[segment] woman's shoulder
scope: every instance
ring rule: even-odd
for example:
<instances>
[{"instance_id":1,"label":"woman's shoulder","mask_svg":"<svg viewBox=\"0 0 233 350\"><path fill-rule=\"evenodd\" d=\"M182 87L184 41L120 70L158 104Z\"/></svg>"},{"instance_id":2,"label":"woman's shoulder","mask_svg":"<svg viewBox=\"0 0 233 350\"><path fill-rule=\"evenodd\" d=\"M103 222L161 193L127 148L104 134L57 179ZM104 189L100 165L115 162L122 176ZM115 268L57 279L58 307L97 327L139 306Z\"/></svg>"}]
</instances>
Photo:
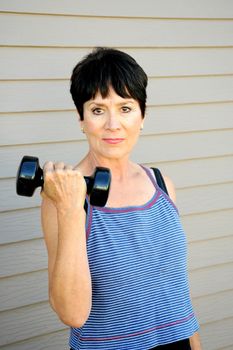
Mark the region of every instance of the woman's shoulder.
<instances>
[{"instance_id":1,"label":"woman's shoulder","mask_svg":"<svg viewBox=\"0 0 233 350\"><path fill-rule=\"evenodd\" d=\"M168 175L163 175L164 180L170 197L175 204L176 202L176 195L175 186L173 182L170 177L166 176Z\"/></svg>"}]
</instances>

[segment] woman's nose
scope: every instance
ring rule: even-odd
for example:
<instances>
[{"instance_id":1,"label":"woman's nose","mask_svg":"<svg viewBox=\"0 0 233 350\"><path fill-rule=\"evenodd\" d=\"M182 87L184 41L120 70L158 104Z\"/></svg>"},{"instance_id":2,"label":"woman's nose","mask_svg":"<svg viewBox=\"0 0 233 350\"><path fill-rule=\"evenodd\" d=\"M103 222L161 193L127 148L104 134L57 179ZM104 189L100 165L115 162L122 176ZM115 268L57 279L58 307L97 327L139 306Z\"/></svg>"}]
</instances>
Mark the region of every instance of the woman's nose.
<instances>
[{"instance_id":1,"label":"woman's nose","mask_svg":"<svg viewBox=\"0 0 233 350\"><path fill-rule=\"evenodd\" d=\"M113 112L109 112L108 115L106 124L106 128L112 130L116 130L120 128L120 124L119 115L118 117L117 113Z\"/></svg>"}]
</instances>

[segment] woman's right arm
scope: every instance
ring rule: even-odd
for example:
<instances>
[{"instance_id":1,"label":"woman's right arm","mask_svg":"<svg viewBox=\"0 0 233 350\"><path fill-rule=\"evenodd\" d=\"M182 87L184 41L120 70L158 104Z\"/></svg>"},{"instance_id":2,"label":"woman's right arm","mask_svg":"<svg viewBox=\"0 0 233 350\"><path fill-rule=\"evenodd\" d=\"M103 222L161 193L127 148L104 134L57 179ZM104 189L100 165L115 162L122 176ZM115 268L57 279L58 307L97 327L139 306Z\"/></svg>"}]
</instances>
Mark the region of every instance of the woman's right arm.
<instances>
[{"instance_id":1,"label":"woman's right arm","mask_svg":"<svg viewBox=\"0 0 233 350\"><path fill-rule=\"evenodd\" d=\"M63 323L73 327L81 327L86 321L89 315L91 307L91 279L87 254L85 225L86 215L82 201L78 202L76 199L79 194L77 190L83 180L79 174L75 177L75 171L73 174L69 171L65 170L56 173L48 171L45 177L44 190L42 194L41 216L42 222L42 227L47 248L48 254L49 290L49 297L51 305ZM85 197L84 189L81 197Z\"/></svg>"}]
</instances>

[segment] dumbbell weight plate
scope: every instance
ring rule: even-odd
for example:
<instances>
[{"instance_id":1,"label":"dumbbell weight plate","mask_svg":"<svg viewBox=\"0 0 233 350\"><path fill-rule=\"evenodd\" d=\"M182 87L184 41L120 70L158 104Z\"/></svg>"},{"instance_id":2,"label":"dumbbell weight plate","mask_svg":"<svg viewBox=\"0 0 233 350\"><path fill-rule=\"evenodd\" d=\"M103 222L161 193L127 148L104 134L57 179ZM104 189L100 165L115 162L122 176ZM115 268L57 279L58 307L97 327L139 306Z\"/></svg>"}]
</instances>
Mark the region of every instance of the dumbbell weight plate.
<instances>
[{"instance_id":1,"label":"dumbbell weight plate","mask_svg":"<svg viewBox=\"0 0 233 350\"><path fill-rule=\"evenodd\" d=\"M39 165L39 159L36 157L28 156L24 156L19 166L16 178L16 191L18 195L31 197L33 194L36 188L40 186L43 186L43 172Z\"/></svg>"},{"instance_id":2,"label":"dumbbell weight plate","mask_svg":"<svg viewBox=\"0 0 233 350\"><path fill-rule=\"evenodd\" d=\"M94 206L98 206L103 207L106 203L108 198L110 186L111 178L111 174L108 168L101 167L97 167L94 174L93 179L93 184L92 188L89 193L90 193L90 204ZM85 178L87 185L87 190L88 188L88 180L85 176Z\"/></svg>"}]
</instances>

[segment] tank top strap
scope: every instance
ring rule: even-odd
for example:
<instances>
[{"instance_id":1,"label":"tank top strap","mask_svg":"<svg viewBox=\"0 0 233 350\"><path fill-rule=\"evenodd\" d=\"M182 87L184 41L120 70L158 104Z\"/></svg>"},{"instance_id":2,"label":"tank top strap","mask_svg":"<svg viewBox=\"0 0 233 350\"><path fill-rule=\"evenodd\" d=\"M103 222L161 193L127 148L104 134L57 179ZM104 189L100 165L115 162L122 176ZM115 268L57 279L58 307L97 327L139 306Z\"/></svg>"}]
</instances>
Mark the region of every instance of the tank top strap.
<instances>
[{"instance_id":1,"label":"tank top strap","mask_svg":"<svg viewBox=\"0 0 233 350\"><path fill-rule=\"evenodd\" d=\"M160 190L160 189L157 183L153 170L141 164L140 165L147 174L153 184L156 189L156 190Z\"/></svg>"}]
</instances>

